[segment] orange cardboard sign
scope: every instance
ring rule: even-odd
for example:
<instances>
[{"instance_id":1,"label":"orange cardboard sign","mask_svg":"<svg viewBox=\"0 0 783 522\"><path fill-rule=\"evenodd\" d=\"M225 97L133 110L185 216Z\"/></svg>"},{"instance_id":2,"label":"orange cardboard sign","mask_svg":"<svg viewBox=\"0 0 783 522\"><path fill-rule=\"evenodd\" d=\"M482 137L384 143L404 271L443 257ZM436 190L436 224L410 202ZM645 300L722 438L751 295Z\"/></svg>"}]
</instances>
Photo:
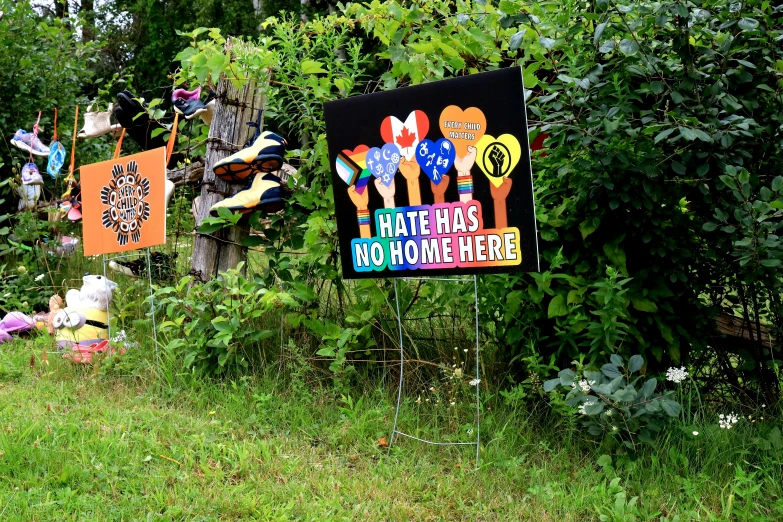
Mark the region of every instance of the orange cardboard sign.
<instances>
[{"instance_id":1,"label":"orange cardboard sign","mask_svg":"<svg viewBox=\"0 0 783 522\"><path fill-rule=\"evenodd\" d=\"M84 254L88 256L114 253L144 248L165 243L166 223L165 194L166 164L165 147L81 167L81 181Z\"/></svg>"}]
</instances>

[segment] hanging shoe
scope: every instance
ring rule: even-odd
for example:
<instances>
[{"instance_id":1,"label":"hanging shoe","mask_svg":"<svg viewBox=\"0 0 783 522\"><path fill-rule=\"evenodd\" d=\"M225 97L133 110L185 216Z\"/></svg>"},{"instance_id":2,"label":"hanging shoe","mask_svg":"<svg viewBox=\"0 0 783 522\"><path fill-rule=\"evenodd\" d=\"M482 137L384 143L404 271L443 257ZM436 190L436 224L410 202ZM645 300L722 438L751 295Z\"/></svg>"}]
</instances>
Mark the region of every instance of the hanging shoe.
<instances>
[{"instance_id":1,"label":"hanging shoe","mask_svg":"<svg viewBox=\"0 0 783 522\"><path fill-rule=\"evenodd\" d=\"M216 95L214 91L210 90L207 98L204 103L206 111L201 113L200 117L204 123L208 126L210 126L212 121L213 116L216 102Z\"/></svg>"},{"instance_id":2,"label":"hanging shoe","mask_svg":"<svg viewBox=\"0 0 783 522\"><path fill-rule=\"evenodd\" d=\"M43 186L44 184L43 179L39 172L36 164L31 162L27 162L22 168L21 173L22 181L23 185L36 185Z\"/></svg>"},{"instance_id":3,"label":"hanging shoe","mask_svg":"<svg viewBox=\"0 0 783 522\"><path fill-rule=\"evenodd\" d=\"M204 103L200 101L201 89L200 87L193 91L187 91L183 89L176 89L172 95L172 102L174 111L185 116L185 119L189 120L207 111Z\"/></svg>"},{"instance_id":4,"label":"hanging shoe","mask_svg":"<svg viewBox=\"0 0 783 522\"><path fill-rule=\"evenodd\" d=\"M146 267L146 259L140 257L140 259L129 261L110 261L109 266L112 270L116 271L131 277L141 277Z\"/></svg>"},{"instance_id":5,"label":"hanging shoe","mask_svg":"<svg viewBox=\"0 0 783 522\"><path fill-rule=\"evenodd\" d=\"M15 189L20 198L18 205L18 211L28 210L26 209L32 210L36 209L37 203L40 197L42 189L41 185L20 185Z\"/></svg>"},{"instance_id":6,"label":"hanging shoe","mask_svg":"<svg viewBox=\"0 0 783 522\"><path fill-rule=\"evenodd\" d=\"M175 184L171 180L167 179L164 181L165 201L165 209L168 213L168 205L175 188Z\"/></svg>"},{"instance_id":7,"label":"hanging shoe","mask_svg":"<svg viewBox=\"0 0 783 522\"><path fill-rule=\"evenodd\" d=\"M145 107L137 100L133 94L126 90L123 90L117 96L118 106L114 108L114 115L120 125L126 129L128 135L144 150L150 150L166 146L166 142L163 137L163 133L157 133L155 137L151 136L156 129L166 129L159 122L150 119Z\"/></svg>"},{"instance_id":8,"label":"hanging shoe","mask_svg":"<svg viewBox=\"0 0 783 522\"><path fill-rule=\"evenodd\" d=\"M282 209L284 205L281 183L278 177L270 173L258 173L244 189L232 197L223 200L210 207L210 214L217 215L218 208L226 208L232 212L247 213L259 210L265 213L273 213Z\"/></svg>"},{"instance_id":9,"label":"hanging shoe","mask_svg":"<svg viewBox=\"0 0 783 522\"><path fill-rule=\"evenodd\" d=\"M172 101L176 99L189 100L196 100L200 99L201 93L201 86L192 91L188 91L182 88L179 88L173 91L172 96Z\"/></svg>"},{"instance_id":10,"label":"hanging shoe","mask_svg":"<svg viewBox=\"0 0 783 522\"><path fill-rule=\"evenodd\" d=\"M246 179L256 172L270 173L279 169L282 165L287 143L281 136L269 131L260 134L252 145L218 162L213 168L215 175L226 181L232 182Z\"/></svg>"},{"instance_id":11,"label":"hanging shoe","mask_svg":"<svg viewBox=\"0 0 783 522\"><path fill-rule=\"evenodd\" d=\"M57 178L65 160L65 150L62 144L58 141L54 141L49 145L50 152L47 167L47 173L53 178Z\"/></svg>"},{"instance_id":12,"label":"hanging shoe","mask_svg":"<svg viewBox=\"0 0 783 522\"><path fill-rule=\"evenodd\" d=\"M26 151L38 156L48 156L50 153L49 147L45 146L35 134L31 132L27 132L20 128L11 139L11 144L22 150Z\"/></svg>"},{"instance_id":13,"label":"hanging shoe","mask_svg":"<svg viewBox=\"0 0 783 522\"><path fill-rule=\"evenodd\" d=\"M108 110L104 112L91 112L92 105L88 106L87 111L84 115L84 126L77 134L77 138L93 138L102 136L113 132L116 127L121 127L118 125L111 125L110 118L112 112L113 104L109 104Z\"/></svg>"},{"instance_id":14,"label":"hanging shoe","mask_svg":"<svg viewBox=\"0 0 783 522\"><path fill-rule=\"evenodd\" d=\"M168 145L163 136L166 132L157 132L153 138L153 132L158 129L168 130L158 121L150 119L142 103L136 100L133 94L124 89L117 96L118 105L114 109L114 115L121 126L126 129L126 133L144 150L151 150ZM183 159L182 154L172 154L169 158L167 165L174 166Z\"/></svg>"}]
</instances>

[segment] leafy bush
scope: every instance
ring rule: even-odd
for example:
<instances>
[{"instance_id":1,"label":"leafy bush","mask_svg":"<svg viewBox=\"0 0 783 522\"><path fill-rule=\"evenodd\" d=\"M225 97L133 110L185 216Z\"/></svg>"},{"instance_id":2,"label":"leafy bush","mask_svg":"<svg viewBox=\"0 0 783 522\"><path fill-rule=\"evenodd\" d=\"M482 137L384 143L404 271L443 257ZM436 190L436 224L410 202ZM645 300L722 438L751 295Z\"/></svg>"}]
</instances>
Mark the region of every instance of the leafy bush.
<instances>
[{"instance_id":1,"label":"leafy bush","mask_svg":"<svg viewBox=\"0 0 783 522\"><path fill-rule=\"evenodd\" d=\"M165 312L166 319L161 325L161 332L171 334L165 349L181 356L185 367L204 375L220 375L238 372L248 368L249 363L258 355L250 351L260 346L260 342L275 335L275 330L264 327L264 315L285 303L288 298L287 294L267 290L260 280L250 280L243 276L241 266L221 274L218 278L203 284L194 284L193 278L188 276L180 280L176 286L162 288L156 291L156 305Z\"/></svg>"},{"instance_id":2,"label":"leafy bush","mask_svg":"<svg viewBox=\"0 0 783 522\"><path fill-rule=\"evenodd\" d=\"M639 355L634 355L626 363L618 354L612 354L610 363L605 364L597 371L586 369L578 370L566 369L559 371L558 378L544 382L544 391L550 392L559 387L568 390L564 398L567 406L578 407L578 413L584 417L583 425L587 428L588 433L594 436L611 435L629 448L636 449L636 441L652 443L654 435L659 433L669 419L679 417L681 405L672 398L673 392L654 393L659 381L654 377L648 378L639 386L643 379L643 375L632 376L643 368L645 360Z\"/></svg>"}]
</instances>

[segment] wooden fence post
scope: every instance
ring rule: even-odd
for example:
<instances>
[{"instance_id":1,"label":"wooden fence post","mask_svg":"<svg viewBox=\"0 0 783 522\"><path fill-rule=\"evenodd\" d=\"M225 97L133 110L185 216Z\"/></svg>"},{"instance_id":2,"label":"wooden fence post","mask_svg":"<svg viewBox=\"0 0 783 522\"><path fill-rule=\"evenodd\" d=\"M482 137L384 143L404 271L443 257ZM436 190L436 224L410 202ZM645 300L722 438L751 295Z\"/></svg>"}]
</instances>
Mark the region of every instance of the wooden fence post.
<instances>
[{"instance_id":1,"label":"wooden fence post","mask_svg":"<svg viewBox=\"0 0 783 522\"><path fill-rule=\"evenodd\" d=\"M207 145L200 204L196 222L199 223L209 215L209 209L216 203L233 195L240 189L240 185L226 182L215 176L213 166L219 161L243 148L247 139L255 133L255 129L247 126L246 122L256 120L257 110L265 107L266 98L264 92L259 90L255 81L249 80L238 90L231 81L221 78L216 89L216 102ZM213 235L196 234L193 253L191 274L196 280L207 281L215 277L218 273L235 267L247 258L247 249L239 244L249 233L247 220L243 220L237 226L224 229ZM230 41L227 45L227 53L230 45Z\"/></svg>"}]
</instances>

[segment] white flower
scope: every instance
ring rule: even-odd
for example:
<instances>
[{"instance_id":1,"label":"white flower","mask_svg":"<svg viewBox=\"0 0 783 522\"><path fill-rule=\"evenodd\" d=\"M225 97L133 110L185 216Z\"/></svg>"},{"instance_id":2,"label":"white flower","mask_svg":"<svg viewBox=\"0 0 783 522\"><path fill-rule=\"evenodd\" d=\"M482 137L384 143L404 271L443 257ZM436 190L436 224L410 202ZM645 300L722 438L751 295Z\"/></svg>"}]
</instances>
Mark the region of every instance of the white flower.
<instances>
[{"instance_id":1,"label":"white flower","mask_svg":"<svg viewBox=\"0 0 783 522\"><path fill-rule=\"evenodd\" d=\"M454 406L456 403L453 401L451 401L450 404L450 406Z\"/></svg>"},{"instance_id":2,"label":"white flower","mask_svg":"<svg viewBox=\"0 0 783 522\"><path fill-rule=\"evenodd\" d=\"M683 381L687 378L688 374L684 366L679 368L671 367L667 369L666 376L667 380L675 383L679 383Z\"/></svg>"},{"instance_id":3,"label":"white flower","mask_svg":"<svg viewBox=\"0 0 783 522\"><path fill-rule=\"evenodd\" d=\"M466 353L468 353L468 349L466 349L462 350Z\"/></svg>"},{"instance_id":4,"label":"white flower","mask_svg":"<svg viewBox=\"0 0 783 522\"><path fill-rule=\"evenodd\" d=\"M35 277L35 281L40 281L45 278L45 274L41 274Z\"/></svg>"},{"instance_id":5,"label":"white flower","mask_svg":"<svg viewBox=\"0 0 783 522\"><path fill-rule=\"evenodd\" d=\"M720 413L719 417L719 425L721 429L732 429L733 425L737 423L739 419L737 415L733 412L725 415Z\"/></svg>"},{"instance_id":6,"label":"white flower","mask_svg":"<svg viewBox=\"0 0 783 522\"><path fill-rule=\"evenodd\" d=\"M474 379L469 382L470 387L471 386L478 386L478 384L482 381L479 379Z\"/></svg>"},{"instance_id":7,"label":"white flower","mask_svg":"<svg viewBox=\"0 0 783 522\"><path fill-rule=\"evenodd\" d=\"M586 415L585 407L591 406L595 404L595 402L591 400L589 400L579 405L578 410L579 414L584 415Z\"/></svg>"},{"instance_id":8,"label":"white flower","mask_svg":"<svg viewBox=\"0 0 783 522\"><path fill-rule=\"evenodd\" d=\"M116 336L111 339L111 341L117 343L125 341L127 338L126 332L124 330L120 330L116 335Z\"/></svg>"},{"instance_id":9,"label":"white flower","mask_svg":"<svg viewBox=\"0 0 783 522\"><path fill-rule=\"evenodd\" d=\"M463 376L462 375L462 369L458 368L454 370L454 376L459 377Z\"/></svg>"},{"instance_id":10,"label":"white flower","mask_svg":"<svg viewBox=\"0 0 783 522\"><path fill-rule=\"evenodd\" d=\"M699 432L698 431L694 431L691 433L695 436L698 436L699 434Z\"/></svg>"},{"instance_id":11,"label":"white flower","mask_svg":"<svg viewBox=\"0 0 783 522\"><path fill-rule=\"evenodd\" d=\"M577 388L577 384L581 390L585 393L588 393L590 390L592 385L594 385L596 381L592 380L589 381L585 379L581 380L577 383L572 383L572 388Z\"/></svg>"}]
</instances>

